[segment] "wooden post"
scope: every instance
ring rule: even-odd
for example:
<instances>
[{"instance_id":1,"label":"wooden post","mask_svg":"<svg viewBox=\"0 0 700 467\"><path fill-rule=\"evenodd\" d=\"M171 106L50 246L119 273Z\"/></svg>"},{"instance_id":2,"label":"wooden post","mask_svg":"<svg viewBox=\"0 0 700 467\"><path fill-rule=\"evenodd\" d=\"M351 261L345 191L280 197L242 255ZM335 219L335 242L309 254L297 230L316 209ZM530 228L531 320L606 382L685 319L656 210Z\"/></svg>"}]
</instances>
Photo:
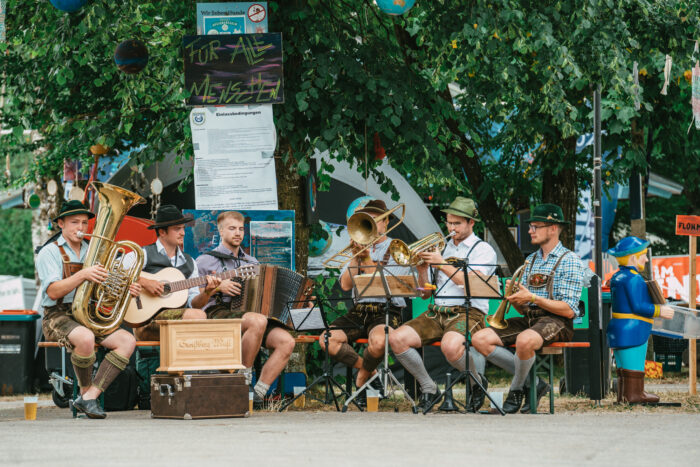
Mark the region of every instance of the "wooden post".
<instances>
[{"instance_id":1,"label":"wooden post","mask_svg":"<svg viewBox=\"0 0 700 467\"><path fill-rule=\"evenodd\" d=\"M696 277L697 273L696 261L697 251L697 237L692 235L689 238L689 308L696 309L697 285ZM696 339L692 338L689 341L689 395L697 395L697 360Z\"/></svg>"}]
</instances>

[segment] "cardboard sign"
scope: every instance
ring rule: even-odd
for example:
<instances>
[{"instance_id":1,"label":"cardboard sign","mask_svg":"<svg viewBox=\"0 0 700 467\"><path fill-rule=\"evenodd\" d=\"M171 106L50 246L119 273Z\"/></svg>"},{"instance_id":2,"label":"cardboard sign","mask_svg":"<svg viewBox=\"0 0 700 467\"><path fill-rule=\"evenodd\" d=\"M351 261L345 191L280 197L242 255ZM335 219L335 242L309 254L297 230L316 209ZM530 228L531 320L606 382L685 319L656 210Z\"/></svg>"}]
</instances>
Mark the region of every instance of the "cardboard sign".
<instances>
[{"instance_id":1,"label":"cardboard sign","mask_svg":"<svg viewBox=\"0 0 700 467\"><path fill-rule=\"evenodd\" d=\"M284 103L283 85L282 38L280 33L265 33L263 34L241 34L198 36L185 36L183 40L185 69L185 85L192 95L187 99L187 105L236 105Z\"/></svg>"},{"instance_id":2,"label":"cardboard sign","mask_svg":"<svg viewBox=\"0 0 700 467\"><path fill-rule=\"evenodd\" d=\"M676 215L676 235L696 236L700 236L700 216L682 215Z\"/></svg>"}]
</instances>

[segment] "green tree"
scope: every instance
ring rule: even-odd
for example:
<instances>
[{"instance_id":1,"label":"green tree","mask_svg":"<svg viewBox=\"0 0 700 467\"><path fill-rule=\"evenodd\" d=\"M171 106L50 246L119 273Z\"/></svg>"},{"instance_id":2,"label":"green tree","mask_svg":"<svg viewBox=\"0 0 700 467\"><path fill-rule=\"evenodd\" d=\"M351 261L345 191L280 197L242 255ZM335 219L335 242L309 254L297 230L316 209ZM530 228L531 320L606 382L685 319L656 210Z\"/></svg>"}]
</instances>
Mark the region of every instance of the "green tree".
<instances>
[{"instance_id":1,"label":"green tree","mask_svg":"<svg viewBox=\"0 0 700 467\"><path fill-rule=\"evenodd\" d=\"M0 230L0 275L5 275L22 276L26 278L34 279L34 267L33 248L31 243L28 239L31 229L32 213L29 211L14 209L0 209L0 225L4 226Z\"/></svg>"},{"instance_id":2,"label":"green tree","mask_svg":"<svg viewBox=\"0 0 700 467\"><path fill-rule=\"evenodd\" d=\"M303 177L309 170L309 158L314 152L328 150L332 157L349 161L361 171L368 170L390 192L393 183L373 171L380 163L365 155L375 133L379 135L391 161L425 195L433 195L436 202L445 202L458 193L476 197L484 220L513 269L523 259L507 229L518 209L540 200L559 202L573 220L580 185L590 178L590 153L574 154L574 138L592 130L590 98L595 83L604 87L605 146L626 148L618 173L621 178L639 162L629 151L633 119L650 110L648 96L642 93L642 112L634 111L632 61L662 47L674 53L684 50L679 38L698 25L696 10L680 10L689 1L669 0L662 9L641 0L580 0L545 2L506 0L419 1L407 16L393 17L381 13L369 0L293 0L270 3L270 30L283 32L286 102L273 108L280 141L277 159L280 208L297 210L297 264L305 270L308 228L302 214ZM9 0L8 7L8 41L0 65L6 72L6 103L1 124L13 133L1 139L3 150L39 150L23 182L41 181L59 174L64 159L86 157L88 146L97 143L124 150L124 140L145 148L133 152L131 164L150 164L172 151L179 158L192 158L180 49L182 36L194 33L194 2L93 1L74 15L63 14L45 2L30 3ZM123 75L113 65L112 54L117 42L138 37L150 47L150 65L138 75ZM21 136L22 129L38 129L44 140L27 144ZM501 159L491 158L492 151L500 151ZM322 175L322 188L329 181Z\"/></svg>"}]
</instances>

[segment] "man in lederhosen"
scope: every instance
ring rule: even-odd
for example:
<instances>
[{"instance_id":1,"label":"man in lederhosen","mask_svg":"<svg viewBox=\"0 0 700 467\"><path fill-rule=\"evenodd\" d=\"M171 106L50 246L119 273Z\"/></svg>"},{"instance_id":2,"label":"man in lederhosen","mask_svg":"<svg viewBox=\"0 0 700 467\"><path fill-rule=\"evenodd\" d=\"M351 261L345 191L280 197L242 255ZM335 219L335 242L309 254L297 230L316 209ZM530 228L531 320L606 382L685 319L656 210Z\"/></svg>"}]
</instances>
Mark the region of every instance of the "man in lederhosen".
<instances>
[{"instance_id":1,"label":"man in lederhosen","mask_svg":"<svg viewBox=\"0 0 700 467\"><path fill-rule=\"evenodd\" d=\"M165 268L173 267L179 270L187 280L200 277L195 260L183 251L185 226L193 221L192 215L184 215L175 205L162 205L157 209L155 223L147 228L156 231L157 239L155 243L143 247L144 258L143 271L154 275ZM187 301L182 308L160 310L146 325L135 329L135 334L139 340L160 340L160 333L158 320L170 320L207 319L206 315L202 309L208 297L196 286L189 289ZM141 276L138 283L150 294L159 297L164 293L164 285L159 281ZM215 289L219 282L216 278L207 277L207 284L206 289L211 290ZM133 253L128 253L124 261L125 265L129 264L133 257Z\"/></svg>"},{"instance_id":2,"label":"man in lederhosen","mask_svg":"<svg viewBox=\"0 0 700 467\"><path fill-rule=\"evenodd\" d=\"M473 344L488 360L514 374L508 395L502 409L507 413L516 413L521 407L525 392L523 388L529 372L535 361L535 352L544 346L556 342L567 342L573 338L573 318L579 314L579 302L583 286L584 268L576 254L565 248L559 239L565 225L570 223L564 219L561 207L553 204L543 204L535 208L528 225L532 244L540 247L536 252L530 255L518 290L506 298L523 317L507 319L508 326L504 329L486 328L474 335ZM537 402L550 389L547 383L540 381L537 385ZM502 347L514 345L516 349L514 357ZM529 403L523 411L530 411Z\"/></svg>"},{"instance_id":3,"label":"man in lederhosen","mask_svg":"<svg viewBox=\"0 0 700 467\"><path fill-rule=\"evenodd\" d=\"M105 418L106 414L96 400L126 366L135 347L135 337L130 333L120 328L105 336L96 336L93 331L77 322L72 316L72 304L76 288L86 281L101 284L108 276L108 271L100 264L83 269L83 264L88 248L88 243L82 239L82 234L88 231L88 220L95 215L81 202L73 200L64 203L58 215L53 221L61 229L61 233L56 240L45 245L38 253L35 262L40 282L41 304L44 310L42 329L46 340L59 342L71 352L71 361L81 394L74 402L74 407L91 418ZM93 379L93 367L96 360L94 349L95 343L111 350L106 355ZM135 296L140 293L139 284L131 284L130 293Z\"/></svg>"},{"instance_id":4,"label":"man in lederhosen","mask_svg":"<svg viewBox=\"0 0 700 467\"><path fill-rule=\"evenodd\" d=\"M221 281L216 289L208 290L202 288L202 294L206 296L204 308L209 319L219 319L242 318L242 362L246 368L243 372L250 384L252 366L262 345L272 351L261 371L254 388L254 401L259 406L263 401L271 385L285 367L293 351L295 343L294 339L281 323L256 312L234 311L236 300L241 298L243 282L234 278ZM197 265L201 274L215 274L234 269L246 264L258 264L256 258L245 253L241 247L245 234L245 218L240 212L228 211L220 214L217 219L217 225L221 241L220 245L213 250L198 256Z\"/></svg>"},{"instance_id":5,"label":"man in lederhosen","mask_svg":"<svg viewBox=\"0 0 700 467\"><path fill-rule=\"evenodd\" d=\"M465 276L456 265L446 264L447 259L466 260L472 270L491 276L496 268L497 256L493 248L474 234L473 229L476 222L480 221L474 201L468 198L458 197L442 212L446 212L446 224L453 237L449 239L443 252L435 251L422 253L423 264L417 266L420 285L430 281L429 274L437 274L435 304L429 305L428 311L408 322L390 334L389 341L397 360L416 378L421 390L418 408L422 411L437 401L441 394L436 383L429 375L416 349L437 341L441 341L441 349L450 365L462 372L466 370L465 334L468 326L470 334L484 328L484 318L488 311L488 299L472 299L468 310L465 304L465 298L456 298L465 296ZM468 409L475 411L484 403L485 393L471 380L472 388ZM470 353L469 366L485 387L487 381ZM429 291L424 293L424 298L430 295Z\"/></svg>"},{"instance_id":6,"label":"man in lederhosen","mask_svg":"<svg viewBox=\"0 0 700 467\"><path fill-rule=\"evenodd\" d=\"M331 325L342 329L331 330L329 338L329 354L335 360L357 370L356 383L358 388L366 383L383 359L385 343L384 329L385 321L385 298L354 298L354 306L344 315L336 319ZM388 216L376 223L378 238L369 248L346 264L341 273L339 282L342 289L346 291L353 289L353 276L360 274L373 274L378 264L389 266L391 274L400 275L402 270L391 257L389 247L392 239L385 235L389 222ZM370 200L364 205L357 208L354 213L366 213L374 218L389 211L383 200ZM401 322L401 309L406 306L404 298L391 298L389 326L395 329ZM368 345L361 358L351 345L357 339L368 338ZM366 395L363 391L355 400L360 406L365 403ZM323 333L319 339L319 343L325 351L325 341ZM378 390L381 386L377 378L375 386Z\"/></svg>"}]
</instances>

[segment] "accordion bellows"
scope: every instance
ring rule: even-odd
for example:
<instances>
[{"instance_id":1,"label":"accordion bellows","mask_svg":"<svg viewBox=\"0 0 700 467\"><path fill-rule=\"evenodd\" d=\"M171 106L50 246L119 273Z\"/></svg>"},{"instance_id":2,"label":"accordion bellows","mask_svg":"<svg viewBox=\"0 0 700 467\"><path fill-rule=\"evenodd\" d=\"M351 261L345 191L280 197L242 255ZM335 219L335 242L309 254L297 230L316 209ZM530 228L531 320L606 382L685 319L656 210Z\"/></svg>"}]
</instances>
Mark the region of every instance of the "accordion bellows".
<instances>
[{"instance_id":1,"label":"accordion bellows","mask_svg":"<svg viewBox=\"0 0 700 467\"><path fill-rule=\"evenodd\" d=\"M232 311L245 312L250 311L260 313L285 325L288 329L292 329L290 309L305 307L304 303L313 296L313 280L291 270L277 266L260 264L260 276L245 281L242 294L232 298L231 307Z\"/></svg>"}]
</instances>

